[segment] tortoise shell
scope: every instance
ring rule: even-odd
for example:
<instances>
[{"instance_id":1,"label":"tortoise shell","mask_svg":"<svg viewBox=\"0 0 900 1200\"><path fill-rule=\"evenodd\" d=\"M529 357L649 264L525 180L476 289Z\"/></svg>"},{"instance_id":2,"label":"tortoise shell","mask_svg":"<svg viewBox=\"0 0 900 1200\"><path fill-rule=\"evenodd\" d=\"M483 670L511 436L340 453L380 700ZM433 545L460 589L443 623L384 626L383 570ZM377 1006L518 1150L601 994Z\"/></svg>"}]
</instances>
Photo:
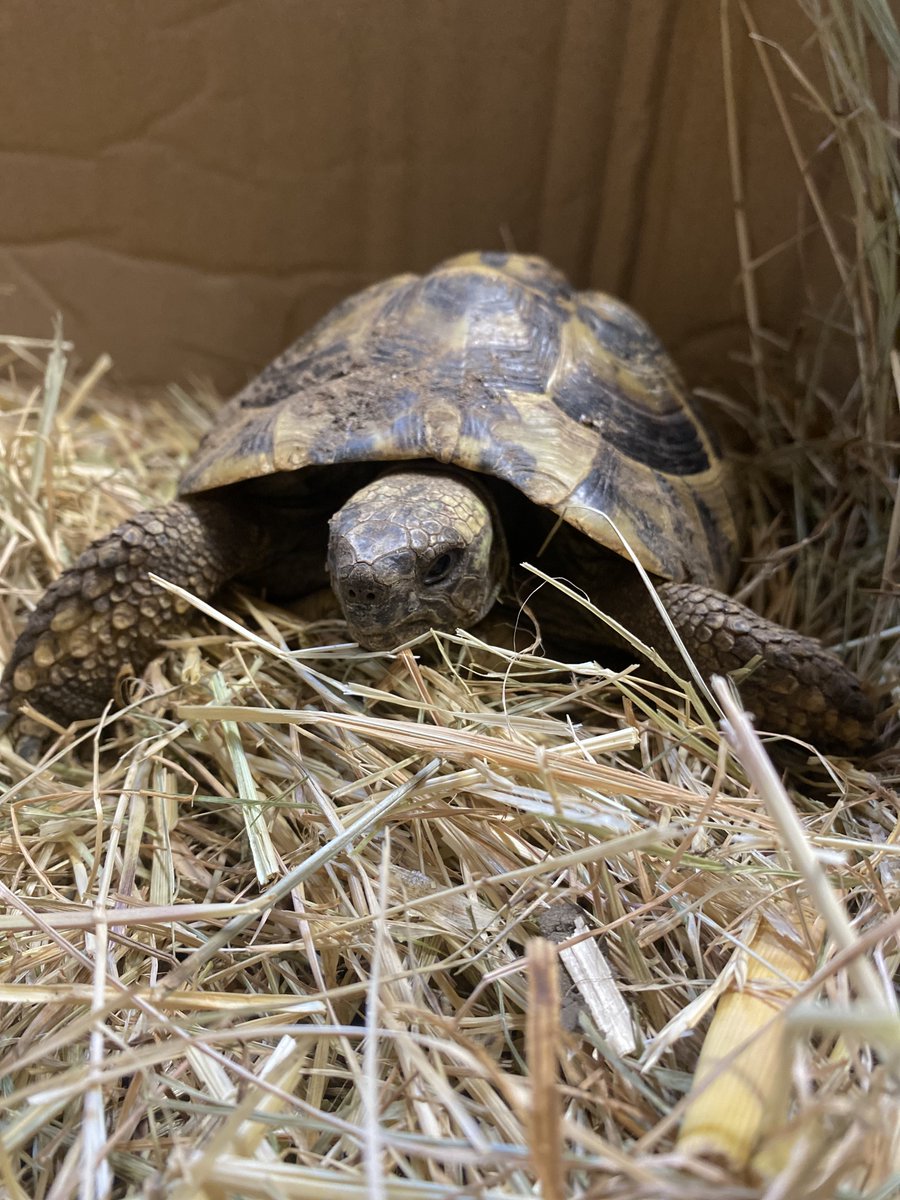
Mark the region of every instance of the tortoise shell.
<instances>
[{"instance_id":1,"label":"tortoise shell","mask_svg":"<svg viewBox=\"0 0 900 1200\"><path fill-rule=\"evenodd\" d=\"M648 571L668 580L700 582L727 589L734 569L737 543L731 477L714 438L699 418L675 366L649 327L627 306L602 292L576 292L556 269L537 256L475 252L447 260L424 276L400 275L375 285L341 303L224 406L181 481L181 495L194 494L278 473L341 464L430 460L502 479L603 546L623 554L620 533Z\"/></svg>"}]
</instances>

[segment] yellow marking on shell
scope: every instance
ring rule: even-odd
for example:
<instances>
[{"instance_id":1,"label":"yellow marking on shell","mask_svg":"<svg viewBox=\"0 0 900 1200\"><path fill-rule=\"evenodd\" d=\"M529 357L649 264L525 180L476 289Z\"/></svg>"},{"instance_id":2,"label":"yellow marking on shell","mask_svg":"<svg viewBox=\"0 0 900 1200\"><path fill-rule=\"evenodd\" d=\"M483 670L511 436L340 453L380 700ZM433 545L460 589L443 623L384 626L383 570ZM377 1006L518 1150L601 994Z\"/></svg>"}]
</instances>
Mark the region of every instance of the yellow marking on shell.
<instances>
[{"instance_id":1,"label":"yellow marking on shell","mask_svg":"<svg viewBox=\"0 0 900 1200\"><path fill-rule=\"evenodd\" d=\"M567 418L555 404L545 398L529 395L508 393L503 400L515 410L516 417L500 415L492 422L491 432L498 442L522 448L533 456L535 465L531 472L519 471L520 484L534 502L553 507L564 502L571 492L573 479L580 483L590 471L597 449L596 433ZM472 450L478 451L477 443Z\"/></svg>"},{"instance_id":2,"label":"yellow marking on shell","mask_svg":"<svg viewBox=\"0 0 900 1200\"><path fill-rule=\"evenodd\" d=\"M233 483L239 480L259 478L269 474L272 469L270 456L266 453L256 452L252 454L238 453L237 445L233 443L225 447L215 457L211 458L203 472L202 486L203 490L210 490Z\"/></svg>"},{"instance_id":3,"label":"yellow marking on shell","mask_svg":"<svg viewBox=\"0 0 900 1200\"><path fill-rule=\"evenodd\" d=\"M684 384L672 360L666 355L625 359L613 353L599 341L596 334L575 312L560 327L561 349L555 368L567 369L580 364L589 364L594 375L606 382L611 394L617 393L632 400L647 411L656 412L663 407L670 408L672 397L684 391ZM592 293L592 307L597 310L599 293ZM556 369L547 390L552 392L556 379ZM617 319L614 309L608 312L610 321Z\"/></svg>"},{"instance_id":4,"label":"yellow marking on shell","mask_svg":"<svg viewBox=\"0 0 900 1200\"><path fill-rule=\"evenodd\" d=\"M451 463L461 461L458 452L462 427L462 415L458 406L442 401L436 402L432 401L423 410L423 423L425 432L424 441L432 457L443 463Z\"/></svg>"},{"instance_id":5,"label":"yellow marking on shell","mask_svg":"<svg viewBox=\"0 0 900 1200\"><path fill-rule=\"evenodd\" d=\"M380 428L372 431L368 438L368 444L370 445L373 456L384 458L396 457L396 446L389 436L389 430L386 428Z\"/></svg>"},{"instance_id":6,"label":"yellow marking on shell","mask_svg":"<svg viewBox=\"0 0 900 1200\"><path fill-rule=\"evenodd\" d=\"M295 470L311 461L310 448L328 445L330 441L329 435L334 427L335 417L322 406L304 406L283 404L278 407L272 426L274 469L279 470Z\"/></svg>"},{"instance_id":7,"label":"yellow marking on shell","mask_svg":"<svg viewBox=\"0 0 900 1200\"><path fill-rule=\"evenodd\" d=\"M679 581L690 579L717 586L726 586L731 563L725 565L725 570L713 559L713 549L705 535L695 502L695 481L676 476L663 476L668 491L663 491L659 474L624 456L615 458L616 479L607 509L582 503L567 503L557 507L568 521L595 541L619 554L626 554L619 537L606 518L610 518L646 570L663 578ZM648 539L647 530L638 524L638 513L656 529L656 536ZM655 546L661 547L666 557L657 555ZM621 501L627 497L627 508ZM716 492L709 499L715 502Z\"/></svg>"},{"instance_id":8,"label":"yellow marking on shell","mask_svg":"<svg viewBox=\"0 0 900 1200\"><path fill-rule=\"evenodd\" d=\"M539 294L548 280L553 280L559 287L564 287L567 282L565 275L557 268L538 255L520 254L510 254L500 266L485 262L480 251L464 253L443 261L434 270L443 273L459 270L468 273L476 273L491 277L501 273L504 277L514 279L519 287Z\"/></svg>"}]
</instances>

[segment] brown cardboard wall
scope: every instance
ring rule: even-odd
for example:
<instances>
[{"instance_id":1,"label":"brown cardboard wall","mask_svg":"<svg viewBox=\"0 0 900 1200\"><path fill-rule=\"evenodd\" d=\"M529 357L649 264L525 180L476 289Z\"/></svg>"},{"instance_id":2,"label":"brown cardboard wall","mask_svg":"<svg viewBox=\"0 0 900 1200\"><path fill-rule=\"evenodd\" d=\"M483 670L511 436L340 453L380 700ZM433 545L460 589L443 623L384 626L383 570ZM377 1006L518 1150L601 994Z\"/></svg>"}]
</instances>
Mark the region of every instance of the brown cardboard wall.
<instances>
[{"instance_id":1,"label":"brown cardboard wall","mask_svg":"<svg viewBox=\"0 0 900 1200\"><path fill-rule=\"evenodd\" d=\"M576 280L616 291L639 306L692 372L727 374L726 350L745 343L726 143L719 0L202 0L4 1L0 16L0 330L45 335L56 309L84 358L109 349L123 378L156 383L200 373L231 389L346 293L393 271L423 268L458 250L509 245L546 253ZM792 240L805 221L800 180L737 4L729 8L754 254ZM809 239L801 263L795 245L770 260L759 276L765 321L787 333L804 305L832 287L824 258ZM754 0L748 7L763 33L815 70L805 17L793 0ZM797 106L801 137L811 155L824 131ZM816 158L816 170L828 172L828 154Z\"/></svg>"}]
</instances>

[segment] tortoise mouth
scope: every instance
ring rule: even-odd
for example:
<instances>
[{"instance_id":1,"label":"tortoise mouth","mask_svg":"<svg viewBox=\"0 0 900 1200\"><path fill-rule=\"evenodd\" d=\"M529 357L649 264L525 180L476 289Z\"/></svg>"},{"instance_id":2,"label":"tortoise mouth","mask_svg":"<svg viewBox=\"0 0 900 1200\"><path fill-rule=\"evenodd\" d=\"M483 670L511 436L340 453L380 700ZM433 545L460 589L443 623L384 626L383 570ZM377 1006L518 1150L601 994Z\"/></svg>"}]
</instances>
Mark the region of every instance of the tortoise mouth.
<instances>
[{"instance_id":1,"label":"tortoise mouth","mask_svg":"<svg viewBox=\"0 0 900 1200\"><path fill-rule=\"evenodd\" d=\"M393 624L388 630L381 626L360 626L348 620L348 628L352 638L364 649L372 651L389 651L434 629L447 629L440 622L424 619L420 616L412 616L406 620Z\"/></svg>"}]
</instances>

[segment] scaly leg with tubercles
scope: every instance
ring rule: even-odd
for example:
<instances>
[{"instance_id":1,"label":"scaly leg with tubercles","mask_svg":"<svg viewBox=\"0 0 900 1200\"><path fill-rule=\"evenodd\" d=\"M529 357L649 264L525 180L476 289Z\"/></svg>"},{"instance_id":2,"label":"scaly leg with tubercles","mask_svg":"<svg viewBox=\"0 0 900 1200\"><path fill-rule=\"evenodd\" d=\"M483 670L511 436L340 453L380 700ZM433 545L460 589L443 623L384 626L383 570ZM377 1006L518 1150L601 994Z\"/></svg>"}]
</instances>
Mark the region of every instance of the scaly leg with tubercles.
<instances>
[{"instance_id":1,"label":"scaly leg with tubercles","mask_svg":"<svg viewBox=\"0 0 900 1200\"><path fill-rule=\"evenodd\" d=\"M59 723L97 715L115 692L118 678L140 673L158 651L160 640L181 630L188 603L149 580L151 572L207 599L233 577L261 565L266 553L267 535L256 523L215 500L185 500L140 512L91 545L67 571L48 588L32 612L0 680L0 716L12 717L25 702Z\"/></svg>"},{"instance_id":2,"label":"scaly leg with tubercles","mask_svg":"<svg viewBox=\"0 0 900 1200\"><path fill-rule=\"evenodd\" d=\"M873 703L851 670L819 642L760 616L747 606L708 586L685 583L660 583L655 590L683 643L705 681L714 674L727 675L752 667L738 685L743 704L755 715L760 728L814 742L822 747L855 752L870 746L875 740ZM687 669L666 625L644 582L635 572L618 593L615 605L617 618L683 675Z\"/></svg>"},{"instance_id":3,"label":"scaly leg with tubercles","mask_svg":"<svg viewBox=\"0 0 900 1200\"><path fill-rule=\"evenodd\" d=\"M743 703L755 715L759 728L809 741L824 749L856 752L872 747L875 741L874 705L854 673L819 642L769 620L711 586L695 583L645 582L631 561L617 555L584 554L582 538L563 532L537 561L549 576L575 577L598 608L659 655L678 675L685 677L689 670L652 595L654 590L693 662L706 682L713 676L740 673L739 690ZM551 646L557 641L581 657L605 644L618 646L633 656L635 647L608 627L593 624L557 589L544 585L529 599L543 635ZM650 665L652 676L665 682L667 678Z\"/></svg>"}]
</instances>

